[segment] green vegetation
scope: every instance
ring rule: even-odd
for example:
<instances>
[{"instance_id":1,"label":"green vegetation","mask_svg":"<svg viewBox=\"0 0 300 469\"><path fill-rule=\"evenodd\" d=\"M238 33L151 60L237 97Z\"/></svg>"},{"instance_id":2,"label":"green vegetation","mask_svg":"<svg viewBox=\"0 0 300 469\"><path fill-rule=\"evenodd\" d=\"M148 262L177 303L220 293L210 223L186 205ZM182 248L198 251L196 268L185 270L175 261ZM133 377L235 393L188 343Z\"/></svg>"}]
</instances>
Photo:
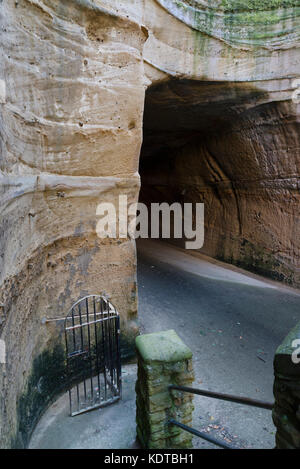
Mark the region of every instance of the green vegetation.
<instances>
[{"instance_id":1,"label":"green vegetation","mask_svg":"<svg viewBox=\"0 0 300 469\"><path fill-rule=\"evenodd\" d=\"M192 358L192 352L181 340L174 330L159 332L138 336L136 339L136 346L138 351L144 362L144 363L149 364L157 363L161 362L170 363L176 362L184 360L188 360Z\"/></svg>"},{"instance_id":2,"label":"green vegetation","mask_svg":"<svg viewBox=\"0 0 300 469\"><path fill-rule=\"evenodd\" d=\"M275 12L270 12L264 11L262 12L258 12L240 13L231 18L231 23L235 25L239 25L256 24L258 25L275 24L279 23L281 21L282 17Z\"/></svg>"},{"instance_id":3,"label":"green vegetation","mask_svg":"<svg viewBox=\"0 0 300 469\"><path fill-rule=\"evenodd\" d=\"M219 0L219 2L215 2L208 0L206 5L201 4L195 0L174 0L174 7L172 10L172 14L178 17L195 30L200 32L203 37L195 36L195 55L205 55L206 41L205 35L220 38L230 44L244 44L255 47L262 46L269 46L273 44L283 43L286 41L297 40L299 28L300 6L300 0Z\"/></svg>"},{"instance_id":4,"label":"green vegetation","mask_svg":"<svg viewBox=\"0 0 300 469\"><path fill-rule=\"evenodd\" d=\"M226 13L234 13L251 11L253 12L266 11L283 8L291 8L295 7L300 6L300 0L222 0L222 5Z\"/></svg>"},{"instance_id":5,"label":"green vegetation","mask_svg":"<svg viewBox=\"0 0 300 469\"><path fill-rule=\"evenodd\" d=\"M58 344L50 351L44 351L35 359L33 363L31 375L28 381L26 390L18 400L18 416L19 428L18 435L14 443L14 447L22 448L27 446L31 434L41 415L57 395L65 389L66 384L65 352L62 345Z\"/></svg>"}]
</instances>

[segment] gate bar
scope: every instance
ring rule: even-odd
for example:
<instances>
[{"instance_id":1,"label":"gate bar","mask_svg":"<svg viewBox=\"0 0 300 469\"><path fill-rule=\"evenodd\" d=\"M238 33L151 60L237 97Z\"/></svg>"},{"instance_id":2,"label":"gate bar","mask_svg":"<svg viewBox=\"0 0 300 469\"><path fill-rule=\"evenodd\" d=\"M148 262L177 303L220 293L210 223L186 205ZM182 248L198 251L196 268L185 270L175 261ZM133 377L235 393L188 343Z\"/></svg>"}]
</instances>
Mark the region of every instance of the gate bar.
<instances>
[{"instance_id":1,"label":"gate bar","mask_svg":"<svg viewBox=\"0 0 300 469\"><path fill-rule=\"evenodd\" d=\"M72 330L74 329L78 329L82 327L89 326L89 325L105 321L112 319L110 318L118 317L116 316L112 316L110 317L105 317L102 319L97 320L75 325L73 326L66 327L66 331ZM74 317L75 319L75 316Z\"/></svg>"},{"instance_id":2,"label":"gate bar","mask_svg":"<svg viewBox=\"0 0 300 469\"><path fill-rule=\"evenodd\" d=\"M95 297L93 297L93 303L94 323L94 334L95 338L96 354L96 362L97 376L98 388L99 396L101 395L100 376L99 356L98 339L98 335L97 326L95 322L97 313L96 312L96 306Z\"/></svg>"},{"instance_id":3,"label":"gate bar","mask_svg":"<svg viewBox=\"0 0 300 469\"><path fill-rule=\"evenodd\" d=\"M261 408L268 410L272 410L274 407L274 403L266 402L257 400L250 398L242 397L233 395L218 393L210 391L181 386L174 385L170 385L169 388L170 389L186 392L203 396L232 402L244 405Z\"/></svg>"},{"instance_id":4,"label":"gate bar","mask_svg":"<svg viewBox=\"0 0 300 469\"><path fill-rule=\"evenodd\" d=\"M77 412L73 412L71 415L71 417L75 417L75 416L90 412L97 409L106 407L120 400L120 396L115 396L111 398L106 400L105 402L98 404L95 406L86 407L86 408L81 410Z\"/></svg>"},{"instance_id":5,"label":"gate bar","mask_svg":"<svg viewBox=\"0 0 300 469\"><path fill-rule=\"evenodd\" d=\"M169 419L169 424L172 424L190 433L207 441L211 443L224 449L238 449L230 445L204 433L192 428L185 425L173 419Z\"/></svg>"},{"instance_id":6,"label":"gate bar","mask_svg":"<svg viewBox=\"0 0 300 469\"><path fill-rule=\"evenodd\" d=\"M105 400L107 400L107 385L106 366L106 361L107 357L106 350L106 340L105 342L106 334L106 327L105 329L106 324L103 320L101 323L102 341L102 346L104 361L104 373L103 371L104 379L104 390ZM103 301L101 297L100 304L100 310L103 315Z\"/></svg>"}]
</instances>

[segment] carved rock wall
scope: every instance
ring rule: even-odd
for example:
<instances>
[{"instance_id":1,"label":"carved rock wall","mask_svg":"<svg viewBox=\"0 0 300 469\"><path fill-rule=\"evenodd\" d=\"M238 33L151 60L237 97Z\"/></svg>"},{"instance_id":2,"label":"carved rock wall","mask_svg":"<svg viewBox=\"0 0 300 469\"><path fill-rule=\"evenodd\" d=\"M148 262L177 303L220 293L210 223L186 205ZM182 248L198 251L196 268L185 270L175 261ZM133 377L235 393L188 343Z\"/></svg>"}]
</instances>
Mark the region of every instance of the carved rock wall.
<instances>
[{"instance_id":1,"label":"carved rock wall","mask_svg":"<svg viewBox=\"0 0 300 469\"><path fill-rule=\"evenodd\" d=\"M101 240L96 236L97 206L101 201L118 202L118 194L127 194L129 201L137 201L140 182L137 170L142 134L142 117L145 91L142 58L142 49L146 37L139 24L126 18L116 16L89 1L25 1L1 3L1 43L4 47L0 78L6 82L6 101L1 106L1 143L0 176L1 186L0 301L4 306L1 312L1 339L6 342L6 365L2 365L0 380L1 406L1 445L24 446L40 413L57 391L62 389L64 363L62 322L44 323L44 319L64 317L74 302L86 294L107 292L122 316L123 352L125 356L134 352L134 338L137 332L135 321L137 312L135 246L132 240ZM56 368L57 380L52 380Z\"/></svg>"}]
</instances>

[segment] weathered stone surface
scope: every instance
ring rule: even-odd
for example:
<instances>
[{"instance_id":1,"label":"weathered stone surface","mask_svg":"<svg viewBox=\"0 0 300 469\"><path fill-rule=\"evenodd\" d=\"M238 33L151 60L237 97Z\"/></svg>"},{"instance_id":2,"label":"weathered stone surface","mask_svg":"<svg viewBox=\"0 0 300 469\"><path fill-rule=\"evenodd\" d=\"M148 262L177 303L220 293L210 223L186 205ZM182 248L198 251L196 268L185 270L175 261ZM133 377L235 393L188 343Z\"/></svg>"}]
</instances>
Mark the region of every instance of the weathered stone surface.
<instances>
[{"instance_id":1,"label":"weathered stone surface","mask_svg":"<svg viewBox=\"0 0 300 469\"><path fill-rule=\"evenodd\" d=\"M173 362L179 362L179 365L175 365L177 371L178 367L183 367L183 360L189 360L192 356L192 351L183 343L174 330L164 332L148 334L137 337L136 341L136 345L138 352L141 356L144 363L150 364L154 367L156 362L164 364L164 369L170 368L174 369Z\"/></svg>"},{"instance_id":2,"label":"weathered stone surface","mask_svg":"<svg viewBox=\"0 0 300 469\"><path fill-rule=\"evenodd\" d=\"M193 396L189 394L167 389L170 384L185 385L188 379L189 385L193 382L192 359L192 353L173 330L164 332L143 335L136 338L136 343L138 355L138 377L136 385L136 396L137 412L136 416L137 426L137 434L141 444L145 448L187 448L192 446L190 435L174 425L169 424L169 418L174 418L183 423L191 423L194 408L192 404ZM158 369L161 377L158 377Z\"/></svg>"},{"instance_id":3,"label":"weathered stone surface","mask_svg":"<svg viewBox=\"0 0 300 469\"><path fill-rule=\"evenodd\" d=\"M298 0L228 0L212 2L208 1L190 0L177 1L175 0L158 0L158 2L174 16L194 29L200 32L219 39L231 45L250 46L261 46L269 48L290 42L291 43L299 39L300 13ZM279 9L285 8L284 12Z\"/></svg>"},{"instance_id":4,"label":"weathered stone surface","mask_svg":"<svg viewBox=\"0 0 300 469\"><path fill-rule=\"evenodd\" d=\"M0 78L6 85L6 102L0 105L1 118L0 131L0 303L5 305L0 312L0 334L7 347L7 363L0 376L0 446L25 446L38 416L50 400L37 398L35 391L40 380L48 381L47 370L57 367L58 374L62 364L52 349L63 346L62 323L45 324L42 319L64 317L73 303L84 295L105 292L110 295L122 318L122 347L124 355L134 353L134 342L137 331L136 273L135 248L134 241L129 239L101 240L96 236L97 206L100 202L118 202L119 194L127 195L129 202L137 202L140 182L137 168L142 136L142 118L145 86L141 52L146 36L140 24L128 18L118 16L90 1L22 0L17 2L10 0L0 4L0 21L1 53ZM39 364L45 352L48 356L48 366L33 367L35 359ZM60 377L52 385L59 392ZM55 395L55 389L49 389L49 399ZM32 402L32 394L36 399L36 406Z\"/></svg>"}]
</instances>

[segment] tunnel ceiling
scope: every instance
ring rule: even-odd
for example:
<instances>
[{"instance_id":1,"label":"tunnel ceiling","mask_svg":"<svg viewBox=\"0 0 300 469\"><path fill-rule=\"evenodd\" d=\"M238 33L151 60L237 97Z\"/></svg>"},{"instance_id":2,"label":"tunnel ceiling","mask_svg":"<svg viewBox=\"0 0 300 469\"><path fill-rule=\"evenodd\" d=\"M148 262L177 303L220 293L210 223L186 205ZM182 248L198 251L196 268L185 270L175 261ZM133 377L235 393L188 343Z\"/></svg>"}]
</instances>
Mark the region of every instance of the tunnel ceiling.
<instances>
[{"instance_id":1,"label":"tunnel ceiling","mask_svg":"<svg viewBox=\"0 0 300 469\"><path fill-rule=\"evenodd\" d=\"M189 80L171 80L149 88L146 93L144 115L144 138L141 156L141 160L156 155L162 151L182 147L196 139L206 137L227 128L237 119L239 114L256 105L264 97L264 92L249 84L239 83L232 84L227 82L204 82Z\"/></svg>"}]
</instances>

